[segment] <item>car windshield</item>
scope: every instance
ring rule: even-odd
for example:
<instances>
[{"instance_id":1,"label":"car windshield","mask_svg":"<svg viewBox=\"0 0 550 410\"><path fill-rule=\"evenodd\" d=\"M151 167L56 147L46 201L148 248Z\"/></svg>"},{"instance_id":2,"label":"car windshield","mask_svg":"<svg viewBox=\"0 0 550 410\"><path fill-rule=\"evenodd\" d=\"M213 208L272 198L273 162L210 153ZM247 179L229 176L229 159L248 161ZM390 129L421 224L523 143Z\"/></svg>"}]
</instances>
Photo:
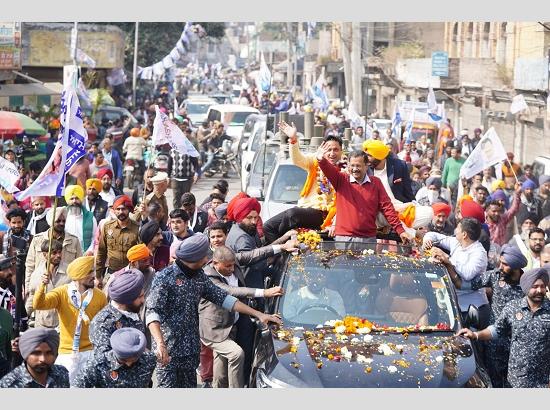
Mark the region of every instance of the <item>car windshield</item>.
<instances>
[{"instance_id":1,"label":"car windshield","mask_svg":"<svg viewBox=\"0 0 550 410\"><path fill-rule=\"evenodd\" d=\"M260 147L260 145L264 137L265 129L265 124L261 124L256 130L256 131L253 136L250 149L251 151L256 152Z\"/></svg>"},{"instance_id":2,"label":"car windshield","mask_svg":"<svg viewBox=\"0 0 550 410\"><path fill-rule=\"evenodd\" d=\"M304 170L294 165L281 165L278 169L273 178L270 199L270 201L288 204L293 204L297 203L301 191L307 176L307 172Z\"/></svg>"},{"instance_id":3,"label":"car windshield","mask_svg":"<svg viewBox=\"0 0 550 410\"><path fill-rule=\"evenodd\" d=\"M186 110L188 114L206 114L208 110L208 109L211 104L206 103L202 104L192 103L194 104L187 104L186 106Z\"/></svg>"},{"instance_id":4,"label":"car windshield","mask_svg":"<svg viewBox=\"0 0 550 410\"><path fill-rule=\"evenodd\" d=\"M332 249L293 256L289 263L283 282L285 294L281 300L278 310L282 315L285 326L301 326L305 328L315 328L329 321L340 320L346 316L358 317L374 323L377 327L406 328L410 326L434 330L438 329L455 330L457 310L452 298L450 290L444 277L445 271L438 266L427 262L388 253L379 254L375 251L376 245L362 245L363 249L344 249L349 244L339 243L331 243Z\"/></svg>"},{"instance_id":5,"label":"car windshield","mask_svg":"<svg viewBox=\"0 0 550 410\"><path fill-rule=\"evenodd\" d=\"M241 126L245 124L246 119L250 114L251 116L251 112L233 112L227 114L228 120L229 125L237 126Z\"/></svg>"},{"instance_id":6,"label":"car windshield","mask_svg":"<svg viewBox=\"0 0 550 410\"><path fill-rule=\"evenodd\" d=\"M265 146L262 146L256 157L256 161L254 162L254 166L251 172L250 177L249 185L254 186L259 186L261 182L261 177L267 177L271 171L275 162L275 160L280 148L278 145L268 145L267 151L265 150Z\"/></svg>"}]
</instances>

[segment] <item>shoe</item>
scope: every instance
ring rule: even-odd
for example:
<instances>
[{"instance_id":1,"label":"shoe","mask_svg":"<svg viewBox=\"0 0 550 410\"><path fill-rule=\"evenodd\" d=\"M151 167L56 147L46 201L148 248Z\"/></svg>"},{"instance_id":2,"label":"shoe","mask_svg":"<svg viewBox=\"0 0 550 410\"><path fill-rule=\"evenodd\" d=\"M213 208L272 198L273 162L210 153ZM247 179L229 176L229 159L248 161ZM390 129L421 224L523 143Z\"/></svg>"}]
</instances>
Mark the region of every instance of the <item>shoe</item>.
<instances>
[{"instance_id":1,"label":"shoe","mask_svg":"<svg viewBox=\"0 0 550 410\"><path fill-rule=\"evenodd\" d=\"M211 381L206 381L204 382L203 382L201 387L204 388L212 388L212 384Z\"/></svg>"}]
</instances>

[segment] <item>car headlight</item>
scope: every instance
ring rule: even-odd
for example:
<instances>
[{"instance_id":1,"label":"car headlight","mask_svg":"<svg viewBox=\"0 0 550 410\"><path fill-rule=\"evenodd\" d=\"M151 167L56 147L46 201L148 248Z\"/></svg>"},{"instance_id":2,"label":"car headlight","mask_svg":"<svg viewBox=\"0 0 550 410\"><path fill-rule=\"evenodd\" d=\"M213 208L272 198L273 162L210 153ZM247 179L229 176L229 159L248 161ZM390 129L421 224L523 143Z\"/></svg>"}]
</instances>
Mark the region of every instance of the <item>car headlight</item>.
<instances>
[{"instance_id":1,"label":"car headlight","mask_svg":"<svg viewBox=\"0 0 550 410\"><path fill-rule=\"evenodd\" d=\"M291 386L284 382L275 378L268 376L263 369L257 369L256 378L256 386L259 388L289 388L293 386Z\"/></svg>"}]
</instances>

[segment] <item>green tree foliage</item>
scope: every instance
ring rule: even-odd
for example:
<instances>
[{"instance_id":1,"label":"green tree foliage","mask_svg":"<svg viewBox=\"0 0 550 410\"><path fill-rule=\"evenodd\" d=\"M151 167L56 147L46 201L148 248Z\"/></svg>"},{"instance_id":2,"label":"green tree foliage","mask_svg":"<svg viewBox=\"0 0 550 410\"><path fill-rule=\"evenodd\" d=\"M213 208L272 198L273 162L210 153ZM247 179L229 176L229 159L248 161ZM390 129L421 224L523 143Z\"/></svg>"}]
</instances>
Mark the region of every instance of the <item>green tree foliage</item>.
<instances>
[{"instance_id":1,"label":"green tree foliage","mask_svg":"<svg viewBox=\"0 0 550 410\"><path fill-rule=\"evenodd\" d=\"M139 29L138 64L143 67L151 65L163 59L173 49L180 37L185 25L184 21L180 23L172 22L140 22ZM132 71L134 54L134 41L135 23L129 22L123 22L121 23L103 23L117 26L125 32L125 68ZM209 37L216 38L221 38L225 36L225 23L197 23L202 25Z\"/></svg>"}]
</instances>

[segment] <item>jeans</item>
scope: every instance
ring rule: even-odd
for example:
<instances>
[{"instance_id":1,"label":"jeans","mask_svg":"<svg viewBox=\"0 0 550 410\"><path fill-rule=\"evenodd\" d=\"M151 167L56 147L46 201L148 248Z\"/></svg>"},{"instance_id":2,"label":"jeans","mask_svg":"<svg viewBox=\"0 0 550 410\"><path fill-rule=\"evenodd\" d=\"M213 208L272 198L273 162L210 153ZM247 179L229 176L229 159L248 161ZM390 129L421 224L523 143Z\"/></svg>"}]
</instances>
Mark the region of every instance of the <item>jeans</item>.
<instances>
[{"instance_id":1,"label":"jeans","mask_svg":"<svg viewBox=\"0 0 550 410\"><path fill-rule=\"evenodd\" d=\"M207 154L207 158L206 162L201 169L201 173L203 173L211 167L214 160L214 152L210 151L208 151Z\"/></svg>"}]
</instances>

